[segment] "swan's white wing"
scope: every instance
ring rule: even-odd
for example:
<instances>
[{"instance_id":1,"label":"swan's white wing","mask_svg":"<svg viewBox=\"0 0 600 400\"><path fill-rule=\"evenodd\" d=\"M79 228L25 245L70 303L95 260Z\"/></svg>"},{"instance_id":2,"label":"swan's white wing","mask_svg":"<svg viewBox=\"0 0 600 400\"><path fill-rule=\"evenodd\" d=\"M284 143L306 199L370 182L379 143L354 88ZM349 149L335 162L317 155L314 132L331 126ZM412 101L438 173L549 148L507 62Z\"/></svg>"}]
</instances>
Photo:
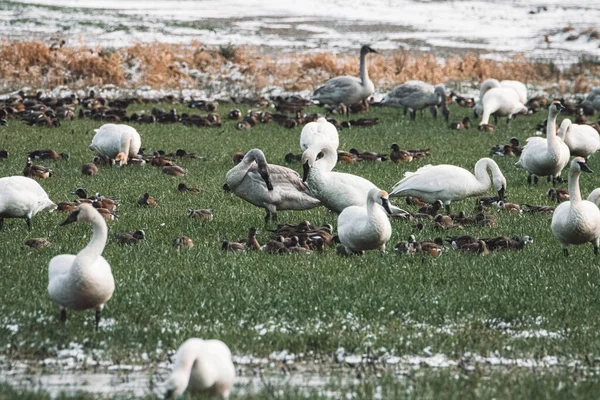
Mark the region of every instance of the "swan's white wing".
<instances>
[{"instance_id":1,"label":"swan's white wing","mask_svg":"<svg viewBox=\"0 0 600 400\"><path fill-rule=\"evenodd\" d=\"M419 191L434 194L443 191L453 192L459 191L462 186L467 185L475 178L473 174L463 168L451 165L440 165L434 166L428 165L421 168L414 173L410 173L403 179L395 185L389 196L400 195L405 192L410 191Z\"/></svg>"},{"instance_id":2,"label":"swan's white wing","mask_svg":"<svg viewBox=\"0 0 600 400\"><path fill-rule=\"evenodd\" d=\"M299 191L308 191L308 187L305 182L303 182L298 172L289 168L277 165L272 164L268 164L268 169L270 178L272 183L274 187L278 185L289 185Z\"/></svg>"}]
</instances>

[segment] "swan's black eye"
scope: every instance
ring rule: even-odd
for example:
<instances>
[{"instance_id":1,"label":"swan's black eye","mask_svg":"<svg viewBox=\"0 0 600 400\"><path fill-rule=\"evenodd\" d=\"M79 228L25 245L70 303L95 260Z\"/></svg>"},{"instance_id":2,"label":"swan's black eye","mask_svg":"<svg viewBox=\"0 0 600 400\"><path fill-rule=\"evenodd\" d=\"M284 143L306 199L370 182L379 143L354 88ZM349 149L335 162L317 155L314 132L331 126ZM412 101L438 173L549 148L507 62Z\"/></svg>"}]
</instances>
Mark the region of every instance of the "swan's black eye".
<instances>
[{"instance_id":1,"label":"swan's black eye","mask_svg":"<svg viewBox=\"0 0 600 400\"><path fill-rule=\"evenodd\" d=\"M320 152L319 154L318 152L317 159L318 160L324 157L324 153L323 152Z\"/></svg>"}]
</instances>

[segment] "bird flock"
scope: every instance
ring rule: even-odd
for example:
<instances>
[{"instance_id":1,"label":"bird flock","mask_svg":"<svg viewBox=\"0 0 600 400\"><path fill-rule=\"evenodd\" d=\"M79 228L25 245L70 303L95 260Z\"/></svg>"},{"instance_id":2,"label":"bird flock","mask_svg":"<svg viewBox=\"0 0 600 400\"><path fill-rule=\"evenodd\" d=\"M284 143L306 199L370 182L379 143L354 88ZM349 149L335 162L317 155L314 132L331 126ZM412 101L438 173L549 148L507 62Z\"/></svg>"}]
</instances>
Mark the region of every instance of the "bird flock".
<instances>
[{"instance_id":1,"label":"bird flock","mask_svg":"<svg viewBox=\"0 0 600 400\"><path fill-rule=\"evenodd\" d=\"M407 223L417 233L428 223L440 232L453 232L450 236L418 241L414 236L393 246L395 253L408 256L418 254L436 256L450 249L481 255L494 251L520 250L534 241L530 236L477 237L454 232L473 226L496 226L495 212L516 214L552 213L550 228L566 257L569 246L591 243L596 255L600 245L600 187L583 200L579 185L580 175L591 172L586 160L600 149L600 137L595 126L566 120L557 125L558 114L570 107L565 101L546 103L540 98L528 99L525 85L517 81L489 79L482 82L478 101L447 92L444 86L418 81L409 81L395 87L378 104L368 100L376 89L368 74L368 54L376 52L370 46L362 46L360 53L360 76L335 77L314 91L312 101L298 96L279 97L272 100L278 114L263 110L250 109L246 117L236 108L226 114L241 131L272 120L289 129L302 125L299 142L300 152L287 153L285 163L301 165L301 173L288 167L269 163L261 148L235 153L232 158L234 165L224 176L224 190L265 211L264 223L278 223L281 211L306 210L322 206L337 215L337 225L316 226L307 221L266 226L272 235L271 240L261 245L257 237L258 229L251 226L247 236L238 240L226 240L214 245L226 253L264 252L271 254L318 254L335 245L337 253L344 256L360 255L372 250L385 251L392 234L392 223ZM554 184L546 194L558 206L541 206L506 202L507 179L493 158L483 157L475 164L473 172L456 165L427 165L410 172L386 191L361 176L334 171L339 162L381 162L406 163L427 157L431 149L402 149L398 143L391 144L389 153L339 149L339 131L350 126L368 127L377 124L377 120L364 118L341 123L331 116L366 111L370 106L403 108L413 121L427 107L435 119L440 107L446 124L451 121L447 104L452 101L473 110L480 131L493 131L489 118L507 117L508 122L517 115L537 112L548 105L548 119L544 126L546 138L531 136L523 147L517 138L491 148L491 156L520 157L514 166L525 170L528 185L537 184L544 176ZM118 200L101 194L89 195L83 187L75 189L76 202L53 203L37 180L52 179L54 171L33 162L68 159L70 155L49 149L29 152L22 176L0 177L0 229L8 218L23 218L31 229L33 216L42 211L71 212L62 225L78 222L90 223L93 233L88 245L76 254L60 254L50 259L48 267L48 293L59 309L61 321L67 323L67 311L95 310L95 327L99 328L102 310L114 293L115 283L110 264L102 255L108 236L107 222L117 217ZM119 99L110 102L93 94L79 101L74 95L64 99L45 98L39 93L31 98L20 92L20 99L8 98L0 113L0 120L15 119L29 124L55 127L76 116L73 104L80 103L79 117L101 121L88 148L95 153L92 162L82 165L82 175L94 176L104 167L151 164L170 176L185 176L186 170L175 164L174 159L202 158L186 151L144 153L141 136L135 128L122 122L149 123L177 123L200 126L221 126L216 102L192 99L188 107L205 111L208 115L190 115L154 108L151 114L126 115L125 109L136 99ZM187 390L228 397L236 375L229 348L219 340L188 339L179 349L175 357L173 373L164 386L165 396L180 395ZM589 115L600 109L600 90L595 90L574 110L578 116ZM117 243L133 245L147 239L144 230L116 233ZM476 213L470 216L463 212L452 214L451 203L476 197ZM210 209L187 209L187 217L211 222L215 217ZM154 208L159 203L150 193L143 193L138 200L138 207ZM303 108L315 102L326 107L327 115L303 114ZM419 207L417 212L407 211L390 202L394 197L404 197L408 206ZM180 236L173 241L174 246L181 249L195 246L188 236ZM554 187L568 165L568 191ZM469 117L449 125L449 129L471 129L471 121ZM194 195L202 190L180 182L176 190ZM27 246L41 248L51 245L45 238L28 240ZM0 159L9 157L8 151L0 150ZM484 198L492 186L495 193ZM251 103L264 105L261 98Z\"/></svg>"}]
</instances>

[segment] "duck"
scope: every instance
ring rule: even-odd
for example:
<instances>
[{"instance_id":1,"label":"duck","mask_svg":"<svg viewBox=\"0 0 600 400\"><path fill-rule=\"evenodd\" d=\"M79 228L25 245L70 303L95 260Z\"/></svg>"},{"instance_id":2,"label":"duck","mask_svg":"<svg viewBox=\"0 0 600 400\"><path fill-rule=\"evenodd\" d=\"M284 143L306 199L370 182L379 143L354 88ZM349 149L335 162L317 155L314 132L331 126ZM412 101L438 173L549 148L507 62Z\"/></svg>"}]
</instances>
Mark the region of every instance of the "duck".
<instances>
[{"instance_id":1,"label":"duck","mask_svg":"<svg viewBox=\"0 0 600 400\"><path fill-rule=\"evenodd\" d=\"M75 210L78 205L78 203L74 202L58 202L57 205L56 211L63 212L70 212L68 213L75 211Z\"/></svg>"},{"instance_id":2,"label":"duck","mask_svg":"<svg viewBox=\"0 0 600 400\"><path fill-rule=\"evenodd\" d=\"M371 162L384 161L386 161L388 155L374 152L360 152L355 148L350 148L349 153L355 156L359 160Z\"/></svg>"},{"instance_id":3,"label":"duck","mask_svg":"<svg viewBox=\"0 0 600 400\"><path fill-rule=\"evenodd\" d=\"M262 150L255 148L246 153L241 162L229 170L226 175L226 184L235 195L254 205L266 209L265 222L277 221L277 211L290 210L307 210L321 205L320 201L312 195L307 184L303 182L299 174L294 170L281 166L268 163Z\"/></svg>"},{"instance_id":4,"label":"duck","mask_svg":"<svg viewBox=\"0 0 600 400\"><path fill-rule=\"evenodd\" d=\"M437 115L437 107L441 105L443 116L447 122L449 118L449 111L447 105L446 96L447 98L445 87L441 85L434 86L428 83L418 80L413 80L404 83L393 88L383 99L379 105L383 106L402 107L410 112L410 120L414 121L416 118L416 111L429 107L432 114L435 118Z\"/></svg>"},{"instance_id":5,"label":"duck","mask_svg":"<svg viewBox=\"0 0 600 400\"><path fill-rule=\"evenodd\" d=\"M547 197L551 200L557 203L561 203L569 200L569 191L565 189L557 189L553 187L547 191Z\"/></svg>"},{"instance_id":6,"label":"duck","mask_svg":"<svg viewBox=\"0 0 600 400\"><path fill-rule=\"evenodd\" d=\"M244 157L246 153L242 152L236 152L232 157L232 161L234 165L236 165L240 163Z\"/></svg>"},{"instance_id":7,"label":"duck","mask_svg":"<svg viewBox=\"0 0 600 400\"><path fill-rule=\"evenodd\" d=\"M591 126L584 124L573 124L570 119L565 118L562 122L558 131L557 134L569 148L571 156L578 156L586 158L586 159L600 149L600 134Z\"/></svg>"},{"instance_id":8,"label":"duck","mask_svg":"<svg viewBox=\"0 0 600 400\"><path fill-rule=\"evenodd\" d=\"M241 110L237 109L231 109L228 113L228 118L232 120L238 120L242 118L242 114Z\"/></svg>"},{"instance_id":9,"label":"duck","mask_svg":"<svg viewBox=\"0 0 600 400\"><path fill-rule=\"evenodd\" d=\"M373 188L368 191L365 206L350 206L345 208L338 217L338 234L341 244L349 251L353 253L361 253L364 251L378 249L385 253L385 247L391 236L392 230L388 215L392 213L389 204L389 198L388 193L377 188Z\"/></svg>"},{"instance_id":10,"label":"duck","mask_svg":"<svg viewBox=\"0 0 600 400\"><path fill-rule=\"evenodd\" d=\"M284 161L289 164L299 162L301 159L302 153L297 154L291 153L287 153L284 157Z\"/></svg>"},{"instance_id":11,"label":"duck","mask_svg":"<svg viewBox=\"0 0 600 400\"><path fill-rule=\"evenodd\" d=\"M37 249L45 248L51 246L51 242L48 239L44 238L34 238L27 240L25 243L26 246Z\"/></svg>"},{"instance_id":12,"label":"duck","mask_svg":"<svg viewBox=\"0 0 600 400\"><path fill-rule=\"evenodd\" d=\"M53 211L58 207L55 203L51 201L46 192L36 181L28 177L16 176L4 177L0 179L0 230L4 224L4 219L11 218L24 218L29 229L32 230L32 223L31 219L38 213L42 211Z\"/></svg>"},{"instance_id":13,"label":"duck","mask_svg":"<svg viewBox=\"0 0 600 400\"><path fill-rule=\"evenodd\" d=\"M507 185L506 180L496 162L489 158L482 158L475 165L475 175L463 168L452 165L439 165L435 166L429 165L422 167L415 172L406 172L403 179L396 184L390 193L390 197L401 196L417 196L429 203L433 203L437 200L441 200L444 204L448 213L450 212L450 205L452 201L460 200L470 197L479 196L487 192L492 183L501 201L504 199L504 195ZM492 180L488 174L487 169L491 170Z\"/></svg>"},{"instance_id":14,"label":"duck","mask_svg":"<svg viewBox=\"0 0 600 400\"><path fill-rule=\"evenodd\" d=\"M398 144L394 142L391 146L390 148L392 151L390 154L390 158L396 165L400 162L410 162L413 160L413 156L410 152L403 150L400 149Z\"/></svg>"},{"instance_id":15,"label":"duck","mask_svg":"<svg viewBox=\"0 0 600 400\"><path fill-rule=\"evenodd\" d=\"M185 248L193 248L194 246L192 239L187 236L180 236L175 239L173 243L173 246L178 249Z\"/></svg>"},{"instance_id":16,"label":"duck","mask_svg":"<svg viewBox=\"0 0 600 400\"><path fill-rule=\"evenodd\" d=\"M451 124L450 124L449 128L454 130L465 129L469 129L471 128L471 124L470 119L467 115L467 117L463 118L462 122L455 122Z\"/></svg>"},{"instance_id":17,"label":"duck","mask_svg":"<svg viewBox=\"0 0 600 400\"><path fill-rule=\"evenodd\" d=\"M496 208L498 212L505 212L512 213L521 214L524 212L523 211L519 205L515 203L511 203L507 202L501 200L495 203Z\"/></svg>"},{"instance_id":18,"label":"duck","mask_svg":"<svg viewBox=\"0 0 600 400\"><path fill-rule=\"evenodd\" d=\"M551 176L554 183L560 175L563 169L569 161L570 155L569 147L565 144L561 138L556 136L556 120L559 113L564 107L560 102L554 101L549 108L549 114L547 126L547 138L531 137L527 139L527 144L523 147L521 155L515 166L524 169L527 173L527 178L528 184L531 184L533 176Z\"/></svg>"},{"instance_id":19,"label":"duck","mask_svg":"<svg viewBox=\"0 0 600 400\"><path fill-rule=\"evenodd\" d=\"M300 146L302 151L304 151L314 144L324 142L330 143L336 150L339 146L339 136L337 128L324 117L319 117L316 122L309 122L302 128L300 139Z\"/></svg>"},{"instance_id":20,"label":"duck","mask_svg":"<svg viewBox=\"0 0 600 400\"><path fill-rule=\"evenodd\" d=\"M229 242L228 240L224 240L221 245L221 250L227 252L245 252L247 249L245 244L244 243L234 242Z\"/></svg>"},{"instance_id":21,"label":"duck","mask_svg":"<svg viewBox=\"0 0 600 400\"><path fill-rule=\"evenodd\" d=\"M490 251L509 250L521 250L528 244L533 243L533 239L529 236L517 237L519 236L512 237L502 236L491 238L486 238L482 239L486 244Z\"/></svg>"},{"instance_id":22,"label":"duck","mask_svg":"<svg viewBox=\"0 0 600 400\"><path fill-rule=\"evenodd\" d=\"M66 323L67 319L67 310L82 311L92 308L96 310L95 321L95 328L98 329L101 318L101 313L106 303L112 297L115 287L115 282L109 263L101 256L107 240L108 229L106 223L97 210L88 204L80 204L77 208L61 225L62 226L75 222L87 222L91 224L93 229L93 236L87 246L76 255L62 254L54 257L50 260L48 272L49 279L48 292L53 301L59 306L61 322Z\"/></svg>"},{"instance_id":23,"label":"duck","mask_svg":"<svg viewBox=\"0 0 600 400\"><path fill-rule=\"evenodd\" d=\"M213 221L213 214L211 210L207 209L188 209L185 215L189 218L201 219L209 221Z\"/></svg>"},{"instance_id":24,"label":"duck","mask_svg":"<svg viewBox=\"0 0 600 400\"><path fill-rule=\"evenodd\" d=\"M185 170L179 166L173 165L162 166L162 172L168 175L179 177L181 177L185 175Z\"/></svg>"},{"instance_id":25,"label":"duck","mask_svg":"<svg viewBox=\"0 0 600 400\"><path fill-rule=\"evenodd\" d=\"M524 204L520 206L523 209L524 213L550 213L550 214L554 212L556 208L555 206L535 205Z\"/></svg>"},{"instance_id":26,"label":"duck","mask_svg":"<svg viewBox=\"0 0 600 400\"><path fill-rule=\"evenodd\" d=\"M226 399L232 390L236 374L230 350L226 344L216 339L207 340L192 338L187 340L179 347L175 356L173 370L165 385L165 398L177 397L182 395L186 392L197 394L220 397Z\"/></svg>"},{"instance_id":27,"label":"duck","mask_svg":"<svg viewBox=\"0 0 600 400\"><path fill-rule=\"evenodd\" d=\"M579 180L581 172L585 172L592 173L592 170L588 167L585 159L581 157L575 157L570 164L568 183L569 187L569 200L558 205L553 214L551 229L553 234L559 242L565 256L568 256L568 246L588 243L592 243L594 247L594 254L598 256L598 250L600 243L600 210L596 204L588 200L582 200L580 191Z\"/></svg>"},{"instance_id":28,"label":"duck","mask_svg":"<svg viewBox=\"0 0 600 400\"><path fill-rule=\"evenodd\" d=\"M98 167L93 163L87 163L83 165L81 171L83 175L89 176L93 176L97 175L98 171Z\"/></svg>"},{"instance_id":29,"label":"duck","mask_svg":"<svg viewBox=\"0 0 600 400\"><path fill-rule=\"evenodd\" d=\"M25 169L24 168L23 174L25 177L41 179L45 179L49 178L53 176L53 172L51 169L41 166L37 165L33 165L32 161L30 157L28 157Z\"/></svg>"},{"instance_id":30,"label":"duck","mask_svg":"<svg viewBox=\"0 0 600 400\"><path fill-rule=\"evenodd\" d=\"M137 155L141 145L141 138L136 129L128 125L122 124L103 124L100 128L95 130L95 135L89 148L100 155L105 156L118 161L120 166L127 164L129 158Z\"/></svg>"},{"instance_id":31,"label":"duck","mask_svg":"<svg viewBox=\"0 0 600 400\"><path fill-rule=\"evenodd\" d=\"M479 240L475 243L466 243L456 249L459 250L471 253L475 253L479 255L485 255L489 254L489 250L486 244L483 240Z\"/></svg>"},{"instance_id":32,"label":"duck","mask_svg":"<svg viewBox=\"0 0 600 400\"><path fill-rule=\"evenodd\" d=\"M331 79L325 83L325 85L315 90L313 94L312 99L317 101L321 104L337 105L342 103L347 106L355 104L370 96L374 93L375 89L373 82L369 78L367 60L367 55L371 53L377 52L368 45L362 45L360 52L360 70L359 77L347 76L342 76Z\"/></svg>"},{"instance_id":33,"label":"duck","mask_svg":"<svg viewBox=\"0 0 600 400\"><path fill-rule=\"evenodd\" d=\"M178 191L184 193L193 193L198 194L196 193L201 193L201 189L187 186L185 183L180 183L177 188Z\"/></svg>"},{"instance_id":34,"label":"duck","mask_svg":"<svg viewBox=\"0 0 600 400\"><path fill-rule=\"evenodd\" d=\"M64 153L59 153L54 150L50 149L45 149L43 150L36 150L29 153L28 155L31 159L42 160L68 159L70 154Z\"/></svg>"},{"instance_id":35,"label":"duck","mask_svg":"<svg viewBox=\"0 0 600 400\"><path fill-rule=\"evenodd\" d=\"M146 235L144 230L138 230L134 232L123 232L115 234L116 241L121 244L128 245L135 244L141 241L146 239Z\"/></svg>"},{"instance_id":36,"label":"duck","mask_svg":"<svg viewBox=\"0 0 600 400\"><path fill-rule=\"evenodd\" d=\"M423 205L418 211L419 214L424 214L428 215L433 216L435 217L438 213L438 212L443 206L443 204L441 200L436 200L433 204L429 205L430 204Z\"/></svg>"},{"instance_id":37,"label":"duck","mask_svg":"<svg viewBox=\"0 0 600 400\"><path fill-rule=\"evenodd\" d=\"M153 208L157 206L157 202L154 197L147 192L146 191L138 200L138 204L142 206L151 207Z\"/></svg>"},{"instance_id":38,"label":"duck","mask_svg":"<svg viewBox=\"0 0 600 400\"><path fill-rule=\"evenodd\" d=\"M246 246L249 250L253 250L260 251L261 247L260 244L257 239L256 236L258 232L256 228L252 227L253 228L250 228L248 233L248 237L246 241Z\"/></svg>"}]
</instances>

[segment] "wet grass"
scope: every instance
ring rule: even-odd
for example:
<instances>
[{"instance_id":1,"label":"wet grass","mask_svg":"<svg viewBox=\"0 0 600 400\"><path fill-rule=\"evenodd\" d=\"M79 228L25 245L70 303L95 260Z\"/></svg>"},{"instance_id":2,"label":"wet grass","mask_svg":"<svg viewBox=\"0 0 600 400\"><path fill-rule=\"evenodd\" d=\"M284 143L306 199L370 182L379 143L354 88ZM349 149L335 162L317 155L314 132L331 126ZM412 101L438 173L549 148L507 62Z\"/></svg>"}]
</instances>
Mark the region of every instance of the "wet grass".
<instances>
[{"instance_id":1,"label":"wet grass","mask_svg":"<svg viewBox=\"0 0 600 400\"><path fill-rule=\"evenodd\" d=\"M103 312L108 322L98 333L93 331L93 312L71 313L67 327L58 322L58 310L46 294L48 261L57 254L78 252L91 238L88 224L57 226L67 215L42 213L35 216L31 233L22 220L8 220L0 234L0 258L3 264L0 285L0 354L10 359L43 359L74 343L82 343L86 352L100 350L98 357L119 363L134 363L146 352L151 362L166 361L166 349L174 349L188 337L220 338L237 354L264 356L284 349L310 360L330 359L339 347L356 354L369 350L376 354L420 355L441 353L456 361L466 353L536 359L556 355L561 362L580 361L588 369L600 351L599 267L590 246L572 247L570 258L564 258L550 231L551 215L498 215L498 228L477 228L456 232L483 236L530 235L536 241L521 252L497 253L484 257L448 252L438 257L410 257L372 252L363 257L339 258L333 250L307 256L272 256L256 253L237 255L220 253L220 241L244 237L251 226L260 228L259 240L264 243L270 235L262 220L265 212L221 190L233 153L261 147L271 163L282 164L285 153L298 151L299 128L288 130L272 124L237 132L234 122L224 121L222 128L195 128L178 125L137 125L145 149L174 151L180 147L206 156L206 160L185 160L180 163L188 172L185 178L168 177L152 166L101 169L96 177L83 177L79 168L92 158L87 147L99 122L78 119L57 129L35 128L13 121L0 129L0 148L10 151L10 159L0 161L0 176L21 175L27 152L43 147L71 153L69 160L39 162L55 170L54 178L40 182L55 202L73 200L72 191L79 186L121 199L117 220L108 223L110 237L103 254L112 266L118 288ZM354 128L340 132L340 147L384 152L394 140L404 148L432 148L429 159L397 166L391 163L339 165L335 169L361 175L388 191L405 173L426 164L456 164L471 170L478 159L488 155L491 145L507 142L512 135L525 142L545 114L517 118L508 127L501 121L495 134L449 130L441 120L433 121L429 113L412 124L395 109L373 109L364 116L381 118L375 128ZM423 379L423 398L453 397L446 384L473 397L504 397L507 392L524 399L535 388L551 387L571 374L560 370L553 379L538 381L535 372L523 380L509 375L497 381L486 371L455 380L444 371ZM545 195L548 183L527 187L524 171L514 168L515 158L496 158L508 181L507 198L515 203L550 204ZM280 212L280 221L293 223L306 219L316 224L336 223L336 217L322 208L307 212ZM147 242L126 248L113 241L112 233L145 229ZM193 221L185 217L187 208L211 208L215 216L212 222ZM389 248L412 233L411 223L395 222ZM32 237L47 237L54 245L42 250L27 249L23 242ZM193 238L195 248L178 251L171 246L174 239L182 234ZM157 209L141 209L136 201L145 191L157 197ZM599 184L598 174L585 174L581 182L584 197ZM175 190L179 181L204 189L200 195L182 195ZM420 239L456 234L427 227L416 235ZM553 332L552 336L527 339L514 334L525 330ZM455 203L454 209L473 213L473 200ZM452 120L460 120L470 111L452 107ZM566 383L572 394L589 387ZM593 156L589 164L594 171L600 169L600 160ZM222 105L218 112L225 116L229 108Z\"/></svg>"}]
</instances>

